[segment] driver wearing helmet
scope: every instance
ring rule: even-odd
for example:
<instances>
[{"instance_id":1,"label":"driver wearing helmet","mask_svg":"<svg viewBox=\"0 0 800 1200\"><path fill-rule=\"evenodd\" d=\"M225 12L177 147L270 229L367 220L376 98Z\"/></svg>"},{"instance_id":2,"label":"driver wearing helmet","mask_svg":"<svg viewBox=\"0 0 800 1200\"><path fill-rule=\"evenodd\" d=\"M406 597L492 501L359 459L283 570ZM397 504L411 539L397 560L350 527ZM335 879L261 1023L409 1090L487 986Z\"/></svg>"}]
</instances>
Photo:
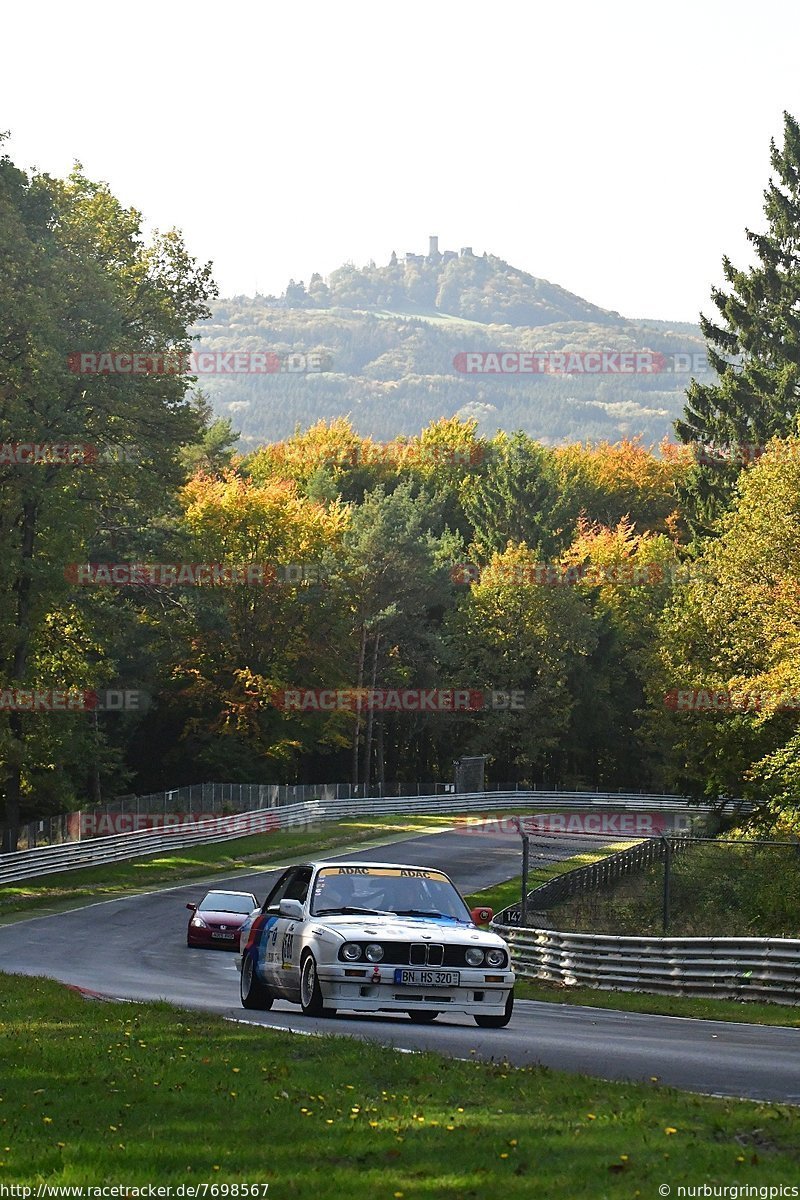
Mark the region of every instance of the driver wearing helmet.
<instances>
[{"instance_id":1,"label":"driver wearing helmet","mask_svg":"<svg viewBox=\"0 0 800 1200\"><path fill-rule=\"evenodd\" d=\"M320 874L317 882L313 907L313 911L318 914L327 910L334 910L351 905L353 901L352 890L348 883L340 876L327 872Z\"/></svg>"}]
</instances>

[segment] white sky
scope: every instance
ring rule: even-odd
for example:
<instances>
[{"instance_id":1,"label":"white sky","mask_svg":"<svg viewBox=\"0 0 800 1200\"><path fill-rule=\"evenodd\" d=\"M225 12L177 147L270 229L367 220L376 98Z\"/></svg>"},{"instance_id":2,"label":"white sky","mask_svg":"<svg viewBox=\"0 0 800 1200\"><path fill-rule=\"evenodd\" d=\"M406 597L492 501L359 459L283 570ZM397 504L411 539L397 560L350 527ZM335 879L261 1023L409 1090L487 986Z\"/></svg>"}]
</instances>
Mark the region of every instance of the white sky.
<instances>
[{"instance_id":1,"label":"white sky","mask_svg":"<svg viewBox=\"0 0 800 1200\"><path fill-rule=\"evenodd\" d=\"M267 1L152 0L56 3L32 0L4 7L0 126L13 132L6 150L18 165L64 175L77 157L91 177L106 180L124 203L138 207L153 226L181 228L195 257L213 260L222 294L282 291L288 280L327 274L345 260L386 262L392 250L426 252L429 234L438 233L441 248L484 250L624 315L695 320L719 276L722 253L746 264L745 226L761 228L770 136L780 138L783 108L800 117L800 6L793 0L687 0L657 5L640 0L483 0Z\"/></svg>"}]
</instances>

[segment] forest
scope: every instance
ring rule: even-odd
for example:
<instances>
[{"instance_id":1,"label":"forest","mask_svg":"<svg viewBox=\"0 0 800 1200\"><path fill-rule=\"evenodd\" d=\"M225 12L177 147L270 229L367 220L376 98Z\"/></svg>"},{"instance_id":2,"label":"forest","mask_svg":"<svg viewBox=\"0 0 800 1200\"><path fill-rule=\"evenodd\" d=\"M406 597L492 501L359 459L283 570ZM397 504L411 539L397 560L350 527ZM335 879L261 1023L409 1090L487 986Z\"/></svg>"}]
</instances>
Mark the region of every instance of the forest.
<instances>
[{"instance_id":1,"label":"forest","mask_svg":"<svg viewBox=\"0 0 800 1200\"><path fill-rule=\"evenodd\" d=\"M750 235L758 261L745 271L724 260L727 287L714 292L716 316L701 318L702 346L714 371L688 383L672 436L653 441L641 421L623 437L577 420L566 438L534 436L521 420L487 432L476 415L455 414L435 391L409 431L411 409L376 386L383 434L366 432L356 415L311 412L276 436L241 442L236 421L213 405L204 382L177 372L75 374L74 354L135 349L148 356L191 354L217 299L211 266L194 260L177 230L145 238L141 217L77 168L64 180L22 171L0 159L0 423L5 454L0 462L0 791L5 847L14 846L20 821L140 792L198 782L449 781L459 755L486 754L489 779L548 787L675 791L700 797L744 796L769 822L798 823L800 680L800 430L798 426L800 231L800 131L787 113L782 147L773 146L763 232ZM351 271L294 298L299 321L321 304L367 303ZM577 318L568 294L556 288L539 296L559 320ZM439 262L420 274L420 303L439 305ZM530 291L517 279L507 315L531 322ZM458 316L496 318L459 283ZM374 343L359 369L392 352L380 342L381 318L369 316ZM496 276L494 263L453 257L444 267ZM111 691L148 698L120 709L90 699ZM618 316L584 306L596 328L617 328ZM426 347L431 326L410 321L408 337ZM367 272L387 289L397 267ZM372 294L375 303L399 303L392 290ZM528 346L538 345L539 326L527 325ZM325 704L286 700L326 693Z\"/></svg>"}]
</instances>

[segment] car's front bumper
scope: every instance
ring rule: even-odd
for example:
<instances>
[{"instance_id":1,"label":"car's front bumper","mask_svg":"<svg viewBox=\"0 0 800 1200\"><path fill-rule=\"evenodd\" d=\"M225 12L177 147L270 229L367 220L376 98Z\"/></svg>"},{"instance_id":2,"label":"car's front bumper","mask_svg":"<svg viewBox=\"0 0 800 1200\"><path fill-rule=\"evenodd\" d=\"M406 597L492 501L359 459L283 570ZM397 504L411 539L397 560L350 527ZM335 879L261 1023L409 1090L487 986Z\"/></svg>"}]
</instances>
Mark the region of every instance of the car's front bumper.
<instances>
[{"instance_id":1,"label":"car's front bumper","mask_svg":"<svg viewBox=\"0 0 800 1200\"><path fill-rule=\"evenodd\" d=\"M187 935L187 944L192 947L205 948L212 948L239 951L239 935L236 931L232 938L221 938L213 937L211 930L202 930L191 929Z\"/></svg>"},{"instance_id":2,"label":"car's front bumper","mask_svg":"<svg viewBox=\"0 0 800 1200\"><path fill-rule=\"evenodd\" d=\"M324 1000L330 1007L363 1011L379 1010L406 1012L410 1010L451 1011L473 1015L500 1016L504 1014L507 999L516 978L511 970L460 969L459 985L455 987L437 987L397 984L394 980L395 967L391 965L367 968L337 964L318 964L317 971Z\"/></svg>"}]
</instances>

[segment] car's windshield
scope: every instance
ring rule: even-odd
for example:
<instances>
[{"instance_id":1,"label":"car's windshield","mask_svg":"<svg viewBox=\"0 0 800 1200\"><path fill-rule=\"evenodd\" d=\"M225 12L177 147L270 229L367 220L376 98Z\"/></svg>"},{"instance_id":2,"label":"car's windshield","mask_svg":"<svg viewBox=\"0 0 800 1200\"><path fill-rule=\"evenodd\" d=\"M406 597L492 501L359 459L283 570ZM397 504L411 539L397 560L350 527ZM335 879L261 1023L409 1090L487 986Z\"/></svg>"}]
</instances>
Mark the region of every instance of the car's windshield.
<instances>
[{"instance_id":1,"label":"car's windshield","mask_svg":"<svg viewBox=\"0 0 800 1200\"><path fill-rule=\"evenodd\" d=\"M199 909L205 911L213 910L244 914L248 914L257 906L254 897L248 894L233 894L221 892L209 892L199 905Z\"/></svg>"},{"instance_id":2,"label":"car's windshield","mask_svg":"<svg viewBox=\"0 0 800 1200\"><path fill-rule=\"evenodd\" d=\"M378 867L326 867L319 870L316 878L311 909L313 915L338 912L389 913L414 917L448 918L468 923L471 918L465 904L449 879L440 872L426 868Z\"/></svg>"}]
</instances>

